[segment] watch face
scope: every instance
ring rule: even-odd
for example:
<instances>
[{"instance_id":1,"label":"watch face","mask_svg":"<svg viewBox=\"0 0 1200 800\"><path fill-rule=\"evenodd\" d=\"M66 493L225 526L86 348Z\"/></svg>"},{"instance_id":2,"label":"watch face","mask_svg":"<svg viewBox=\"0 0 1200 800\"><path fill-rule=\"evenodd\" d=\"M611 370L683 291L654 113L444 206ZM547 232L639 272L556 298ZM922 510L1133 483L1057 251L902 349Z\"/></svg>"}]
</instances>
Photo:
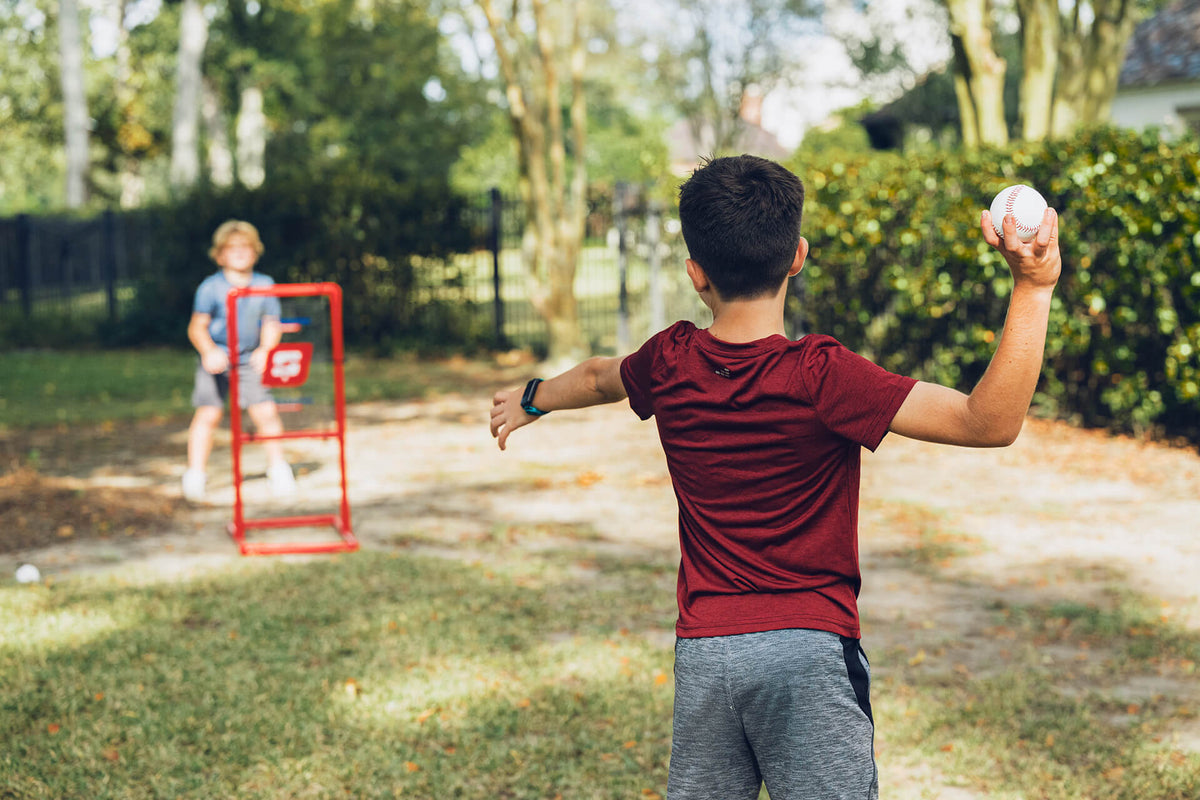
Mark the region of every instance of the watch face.
<instances>
[{"instance_id":1,"label":"watch face","mask_svg":"<svg viewBox=\"0 0 1200 800\"><path fill-rule=\"evenodd\" d=\"M534 413L537 411L534 407L533 400L539 385L541 381L537 379L533 379L526 386L521 402L522 407L529 413Z\"/></svg>"}]
</instances>

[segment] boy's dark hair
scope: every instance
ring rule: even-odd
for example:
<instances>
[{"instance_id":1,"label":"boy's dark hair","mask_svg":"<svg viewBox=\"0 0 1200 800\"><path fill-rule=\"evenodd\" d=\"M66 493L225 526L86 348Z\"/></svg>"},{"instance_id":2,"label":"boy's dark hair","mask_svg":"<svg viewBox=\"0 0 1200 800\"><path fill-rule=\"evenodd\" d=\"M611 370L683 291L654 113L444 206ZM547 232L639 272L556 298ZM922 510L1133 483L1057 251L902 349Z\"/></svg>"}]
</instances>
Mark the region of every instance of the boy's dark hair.
<instances>
[{"instance_id":1,"label":"boy's dark hair","mask_svg":"<svg viewBox=\"0 0 1200 800\"><path fill-rule=\"evenodd\" d=\"M751 299L774 293L786 278L798 249L805 188L798 177L775 162L749 155L706 159L679 189L679 210L682 233L691 258L701 266L722 299Z\"/></svg>"}]
</instances>

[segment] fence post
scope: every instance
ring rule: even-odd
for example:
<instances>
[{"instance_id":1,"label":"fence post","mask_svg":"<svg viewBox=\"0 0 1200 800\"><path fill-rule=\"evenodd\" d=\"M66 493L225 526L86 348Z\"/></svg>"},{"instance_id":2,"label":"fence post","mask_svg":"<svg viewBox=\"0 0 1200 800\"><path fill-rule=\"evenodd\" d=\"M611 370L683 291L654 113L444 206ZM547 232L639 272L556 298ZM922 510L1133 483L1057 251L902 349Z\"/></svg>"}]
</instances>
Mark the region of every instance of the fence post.
<instances>
[{"instance_id":1,"label":"fence post","mask_svg":"<svg viewBox=\"0 0 1200 800\"><path fill-rule=\"evenodd\" d=\"M23 315L28 319L32 314L32 284L33 276L32 253L32 238L29 214L17 214L16 221L17 280Z\"/></svg>"},{"instance_id":2,"label":"fence post","mask_svg":"<svg viewBox=\"0 0 1200 800\"><path fill-rule=\"evenodd\" d=\"M109 322L117 322L117 310L116 281L117 264L116 221L114 212L110 209L104 211L102 217L102 248L100 256L101 275L105 285Z\"/></svg>"},{"instance_id":3,"label":"fence post","mask_svg":"<svg viewBox=\"0 0 1200 800\"><path fill-rule=\"evenodd\" d=\"M616 343L619 355L628 352L631 345L630 338L627 279L628 271L628 247L626 206L628 205L629 185L624 182L617 182L614 189L614 216L618 233L619 302L618 307Z\"/></svg>"},{"instance_id":4,"label":"fence post","mask_svg":"<svg viewBox=\"0 0 1200 800\"><path fill-rule=\"evenodd\" d=\"M661 268L662 256L660 248L661 218L661 202L655 199L648 204L646 220L646 240L649 260L648 264L649 272L648 281L650 328L651 335L666 327L664 298L661 282Z\"/></svg>"},{"instance_id":5,"label":"fence post","mask_svg":"<svg viewBox=\"0 0 1200 800\"><path fill-rule=\"evenodd\" d=\"M505 348L507 344L505 333L504 306L502 294L501 264L500 255L503 242L503 200L499 188L493 187L489 191L490 201L489 248L492 254L493 309L494 323L494 340L497 348Z\"/></svg>"}]
</instances>

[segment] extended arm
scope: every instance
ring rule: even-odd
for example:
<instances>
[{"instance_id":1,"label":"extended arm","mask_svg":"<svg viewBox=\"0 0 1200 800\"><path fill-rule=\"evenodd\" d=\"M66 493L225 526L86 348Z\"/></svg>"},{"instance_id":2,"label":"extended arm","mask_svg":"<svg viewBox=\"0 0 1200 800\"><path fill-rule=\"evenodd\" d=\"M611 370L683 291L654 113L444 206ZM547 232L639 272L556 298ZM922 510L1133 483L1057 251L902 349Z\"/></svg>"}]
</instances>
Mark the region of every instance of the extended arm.
<instances>
[{"instance_id":1,"label":"extended arm","mask_svg":"<svg viewBox=\"0 0 1200 800\"><path fill-rule=\"evenodd\" d=\"M543 412L591 406L614 402L624 399L627 395L620 373L621 358L592 357L565 372L538 385L534 401L537 408ZM493 399L490 429L501 450L505 449L508 436L515 430L538 419L523 410L521 403L523 388L497 392Z\"/></svg>"},{"instance_id":2,"label":"extended arm","mask_svg":"<svg viewBox=\"0 0 1200 800\"><path fill-rule=\"evenodd\" d=\"M1011 215L1003 220L1005 238L997 237L988 210L983 212L981 223L985 240L1002 253L1013 274L1014 284L1002 333L996 350L981 380L969 395L950 388L924 382L917 383L893 419L889 430L907 437L933 442L978 447L1008 446L1017 438L1028 410L1042 366L1051 298L1061 270L1057 214L1048 208L1036 238L1026 244L1018 240Z\"/></svg>"},{"instance_id":3,"label":"extended arm","mask_svg":"<svg viewBox=\"0 0 1200 800\"><path fill-rule=\"evenodd\" d=\"M228 367L228 355L225 349L215 343L209 332L209 328L212 318L210 314L194 312L190 319L188 327L188 338L199 354L205 370L212 374L222 374Z\"/></svg>"}]
</instances>

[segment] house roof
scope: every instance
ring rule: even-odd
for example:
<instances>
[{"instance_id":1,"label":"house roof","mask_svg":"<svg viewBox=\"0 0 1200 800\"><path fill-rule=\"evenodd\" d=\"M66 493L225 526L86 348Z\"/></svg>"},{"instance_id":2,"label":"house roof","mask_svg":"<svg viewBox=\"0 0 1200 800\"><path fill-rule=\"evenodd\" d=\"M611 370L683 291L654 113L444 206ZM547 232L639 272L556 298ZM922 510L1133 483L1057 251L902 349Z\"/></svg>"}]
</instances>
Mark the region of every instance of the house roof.
<instances>
[{"instance_id":1,"label":"house roof","mask_svg":"<svg viewBox=\"0 0 1200 800\"><path fill-rule=\"evenodd\" d=\"M1200 81L1200 0L1177 0L1137 26L1128 46L1125 60L1120 73L1119 84L1122 88L1147 87L1175 81Z\"/></svg>"}]
</instances>

